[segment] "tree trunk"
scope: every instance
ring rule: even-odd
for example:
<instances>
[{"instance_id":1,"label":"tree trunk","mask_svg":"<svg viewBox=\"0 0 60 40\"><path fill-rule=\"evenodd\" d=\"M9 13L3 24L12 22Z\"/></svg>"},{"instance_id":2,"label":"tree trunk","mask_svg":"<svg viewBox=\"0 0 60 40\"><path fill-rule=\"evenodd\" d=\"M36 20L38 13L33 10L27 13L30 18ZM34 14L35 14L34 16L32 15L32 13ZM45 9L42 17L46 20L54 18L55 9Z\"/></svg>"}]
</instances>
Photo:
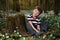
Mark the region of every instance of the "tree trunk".
<instances>
[{"instance_id":1,"label":"tree trunk","mask_svg":"<svg viewBox=\"0 0 60 40\"><path fill-rule=\"evenodd\" d=\"M19 0L13 0L13 11L20 12L20 9Z\"/></svg>"},{"instance_id":2,"label":"tree trunk","mask_svg":"<svg viewBox=\"0 0 60 40\"><path fill-rule=\"evenodd\" d=\"M60 4L59 0L55 0L54 9L55 15L58 15L59 13L59 2Z\"/></svg>"}]
</instances>

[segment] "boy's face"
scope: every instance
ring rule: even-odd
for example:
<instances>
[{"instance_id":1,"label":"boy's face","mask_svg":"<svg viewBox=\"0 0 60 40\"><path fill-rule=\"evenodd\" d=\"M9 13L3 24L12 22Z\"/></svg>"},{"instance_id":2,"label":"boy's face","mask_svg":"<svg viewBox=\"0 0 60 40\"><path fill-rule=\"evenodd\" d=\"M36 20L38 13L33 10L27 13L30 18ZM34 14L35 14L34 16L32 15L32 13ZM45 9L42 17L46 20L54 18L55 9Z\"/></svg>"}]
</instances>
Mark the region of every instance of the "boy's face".
<instances>
[{"instance_id":1,"label":"boy's face","mask_svg":"<svg viewBox=\"0 0 60 40\"><path fill-rule=\"evenodd\" d=\"M36 9L33 10L33 15L35 16L39 16L40 12Z\"/></svg>"}]
</instances>

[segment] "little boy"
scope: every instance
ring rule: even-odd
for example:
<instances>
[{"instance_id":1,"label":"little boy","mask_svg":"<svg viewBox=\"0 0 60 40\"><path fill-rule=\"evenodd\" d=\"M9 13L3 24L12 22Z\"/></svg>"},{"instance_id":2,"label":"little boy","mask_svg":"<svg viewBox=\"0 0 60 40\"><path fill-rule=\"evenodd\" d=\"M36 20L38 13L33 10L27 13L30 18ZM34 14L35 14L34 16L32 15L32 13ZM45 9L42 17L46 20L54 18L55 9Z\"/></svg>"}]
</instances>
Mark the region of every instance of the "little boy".
<instances>
[{"instance_id":1,"label":"little boy","mask_svg":"<svg viewBox=\"0 0 60 40\"><path fill-rule=\"evenodd\" d=\"M37 17L42 13L42 8L40 6L36 6L35 9L34 9L32 14L27 17L27 28L28 32L32 34L33 36L38 37L39 37L40 29L40 25L41 21L40 23L41 18Z\"/></svg>"}]
</instances>

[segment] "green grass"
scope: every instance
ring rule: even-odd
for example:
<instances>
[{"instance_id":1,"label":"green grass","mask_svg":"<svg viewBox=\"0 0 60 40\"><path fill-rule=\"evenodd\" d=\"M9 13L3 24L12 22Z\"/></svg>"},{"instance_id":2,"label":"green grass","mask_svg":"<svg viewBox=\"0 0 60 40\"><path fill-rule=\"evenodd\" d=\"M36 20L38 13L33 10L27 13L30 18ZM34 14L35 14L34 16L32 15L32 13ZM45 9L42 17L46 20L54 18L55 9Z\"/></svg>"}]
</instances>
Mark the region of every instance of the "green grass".
<instances>
[{"instance_id":1,"label":"green grass","mask_svg":"<svg viewBox=\"0 0 60 40\"><path fill-rule=\"evenodd\" d=\"M41 38L37 38L27 37L19 37L21 38L16 38L14 39L21 40L45 40ZM13 40L13 38L0 38L0 39L5 40Z\"/></svg>"}]
</instances>

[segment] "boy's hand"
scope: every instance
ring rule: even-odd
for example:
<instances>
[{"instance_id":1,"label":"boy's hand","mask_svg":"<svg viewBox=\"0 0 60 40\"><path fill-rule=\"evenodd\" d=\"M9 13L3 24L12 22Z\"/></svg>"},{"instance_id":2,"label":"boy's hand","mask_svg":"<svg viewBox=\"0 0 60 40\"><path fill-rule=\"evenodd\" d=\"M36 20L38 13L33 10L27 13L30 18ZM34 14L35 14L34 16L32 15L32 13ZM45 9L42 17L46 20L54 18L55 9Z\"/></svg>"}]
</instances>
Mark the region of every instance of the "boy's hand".
<instances>
[{"instance_id":1,"label":"boy's hand","mask_svg":"<svg viewBox=\"0 0 60 40\"><path fill-rule=\"evenodd\" d=\"M38 28L37 30L40 32L40 30Z\"/></svg>"},{"instance_id":2,"label":"boy's hand","mask_svg":"<svg viewBox=\"0 0 60 40\"><path fill-rule=\"evenodd\" d=\"M35 31L38 33L40 33L40 31L38 30Z\"/></svg>"}]
</instances>

